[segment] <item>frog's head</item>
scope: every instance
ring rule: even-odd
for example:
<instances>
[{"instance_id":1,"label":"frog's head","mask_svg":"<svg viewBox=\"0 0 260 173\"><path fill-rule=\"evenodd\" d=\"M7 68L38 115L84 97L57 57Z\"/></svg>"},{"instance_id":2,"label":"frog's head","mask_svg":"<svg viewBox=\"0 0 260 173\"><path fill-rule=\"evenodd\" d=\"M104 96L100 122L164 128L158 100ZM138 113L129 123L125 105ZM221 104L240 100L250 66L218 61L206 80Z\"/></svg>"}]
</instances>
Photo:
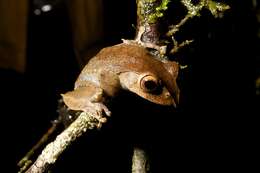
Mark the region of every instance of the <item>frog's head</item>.
<instances>
[{"instance_id":1,"label":"frog's head","mask_svg":"<svg viewBox=\"0 0 260 173\"><path fill-rule=\"evenodd\" d=\"M129 90L146 99L154 103L164 105L173 105L175 108L179 101L179 89L176 83L176 79L178 75L178 71L179 67L177 63L173 62L164 62L163 65L163 71L155 72L157 71L149 72L125 72L120 74L119 77L121 85L123 88ZM158 67L153 67L156 68Z\"/></svg>"}]
</instances>

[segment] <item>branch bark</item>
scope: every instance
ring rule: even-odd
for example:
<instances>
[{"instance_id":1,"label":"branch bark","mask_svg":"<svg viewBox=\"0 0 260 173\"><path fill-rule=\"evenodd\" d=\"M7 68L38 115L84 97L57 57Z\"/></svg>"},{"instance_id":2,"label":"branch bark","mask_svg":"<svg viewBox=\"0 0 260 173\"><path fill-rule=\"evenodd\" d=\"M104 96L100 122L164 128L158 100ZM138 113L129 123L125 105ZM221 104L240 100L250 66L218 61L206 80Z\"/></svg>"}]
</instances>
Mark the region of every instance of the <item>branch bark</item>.
<instances>
[{"instance_id":1,"label":"branch bark","mask_svg":"<svg viewBox=\"0 0 260 173\"><path fill-rule=\"evenodd\" d=\"M50 165L54 164L57 159L68 146L79 137L83 134L89 129L92 129L96 127L100 127L100 122L98 122L95 118L90 115L86 113L82 112L78 118L66 129L59 135L57 137L54 141L48 144L34 163L26 172L27 173L42 173L46 171Z\"/></svg>"},{"instance_id":2,"label":"branch bark","mask_svg":"<svg viewBox=\"0 0 260 173\"><path fill-rule=\"evenodd\" d=\"M158 29L160 24L160 19L163 15L163 11L167 9L167 6L170 1L166 0L137 0L137 27L136 34L134 42L135 42L147 48L151 48L156 50L157 51L156 56L157 54L158 58L163 57L166 53L166 48L168 48L164 45L161 46L159 42L160 36ZM132 173L145 173L149 172L150 168L148 157L145 150L137 147L136 146L133 150L132 163Z\"/></svg>"},{"instance_id":3,"label":"branch bark","mask_svg":"<svg viewBox=\"0 0 260 173\"><path fill-rule=\"evenodd\" d=\"M137 148L134 148L134 150L132 160L132 173L145 173L149 172L150 168L149 161L145 151L143 149L139 148L135 147Z\"/></svg>"},{"instance_id":4,"label":"branch bark","mask_svg":"<svg viewBox=\"0 0 260 173\"><path fill-rule=\"evenodd\" d=\"M39 151L40 147L41 147L47 142L51 134L55 133L54 132L57 128L57 127L60 123L60 122L58 119L56 123L56 121L53 122L51 127L48 130L36 144L36 145L33 146L31 150L27 153L26 154L19 162L17 165L21 168L20 169L19 173L21 173L27 170L32 163L31 158L38 149Z\"/></svg>"},{"instance_id":5,"label":"branch bark","mask_svg":"<svg viewBox=\"0 0 260 173\"><path fill-rule=\"evenodd\" d=\"M159 25L160 18L163 16L163 11L167 10L167 6L170 1L168 0L138 0L136 1L137 5L137 25L136 36L134 40L123 40L123 42L128 43L134 43L144 46L142 47L151 48L156 50L160 53L158 54L162 56L166 54L166 46L160 46L159 43L159 37L160 37L158 29Z\"/></svg>"}]
</instances>

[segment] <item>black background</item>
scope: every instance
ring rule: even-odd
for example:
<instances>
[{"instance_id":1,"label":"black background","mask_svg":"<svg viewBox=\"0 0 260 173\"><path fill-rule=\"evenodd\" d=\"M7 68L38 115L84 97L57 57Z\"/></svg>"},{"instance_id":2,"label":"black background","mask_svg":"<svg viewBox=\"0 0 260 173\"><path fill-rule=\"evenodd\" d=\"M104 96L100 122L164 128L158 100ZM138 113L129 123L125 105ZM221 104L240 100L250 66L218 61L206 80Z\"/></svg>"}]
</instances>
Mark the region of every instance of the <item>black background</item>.
<instances>
[{"instance_id":1,"label":"black background","mask_svg":"<svg viewBox=\"0 0 260 173\"><path fill-rule=\"evenodd\" d=\"M254 112L253 103L255 93L253 80L255 72L255 58L259 57L257 50L257 24L254 10L250 2L230 1L231 8L222 19L216 19L206 11L203 11L201 17L194 19L183 28L177 35L177 40L194 39L194 43L176 54L173 59L183 64L187 64L188 68L181 71L178 82L182 92L181 103L177 109L159 106L148 102L132 94L125 93L114 99L111 108L113 116L101 131L94 131L83 137L70 147L61 157L53 168L53 172L130 172L132 146L139 146L145 148L150 156L153 172L173 172L196 171L210 172L217 170L232 170L240 167L239 160L244 152L240 149L246 132L247 119L259 112ZM0 168L12 173L17 171L16 164L50 126L50 122L57 117L56 111L59 94L72 89L75 80L80 71L73 51L70 25L65 5L61 2L53 11L37 16L33 14L33 4L29 12L27 63L26 73L22 75L12 71L2 70L0 74L1 86L1 151L5 164ZM121 38L133 38L135 31L132 25L136 21L135 8L135 1L128 1L113 0L104 2L105 32L105 43L109 45L119 43ZM177 22L182 18L183 10L179 4L170 8L165 24Z\"/></svg>"}]
</instances>

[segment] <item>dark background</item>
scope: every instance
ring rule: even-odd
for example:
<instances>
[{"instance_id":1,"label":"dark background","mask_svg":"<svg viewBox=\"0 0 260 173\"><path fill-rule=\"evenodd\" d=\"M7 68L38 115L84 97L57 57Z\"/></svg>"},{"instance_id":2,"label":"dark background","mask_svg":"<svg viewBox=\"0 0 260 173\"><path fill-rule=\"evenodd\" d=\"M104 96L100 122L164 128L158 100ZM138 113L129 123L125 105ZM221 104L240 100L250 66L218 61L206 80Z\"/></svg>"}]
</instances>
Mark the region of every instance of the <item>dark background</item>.
<instances>
[{"instance_id":1,"label":"dark background","mask_svg":"<svg viewBox=\"0 0 260 173\"><path fill-rule=\"evenodd\" d=\"M256 8L249 2L230 1L231 8L222 19L216 19L206 11L203 11L201 17L194 19L182 28L181 32L177 34L177 39L182 40L194 38L195 42L175 55L173 59L183 64L187 64L188 68L181 71L178 81L182 92L181 103L177 109L159 106L148 102L132 94L122 93L121 97L115 98L111 107L113 116L101 131L94 131L83 137L70 147L61 157L53 168L53 172L84 172L115 172L129 172L131 165L131 154L133 145L146 148L151 159L153 172L169 172L200 171L210 172L216 170L222 171L223 169L231 171L235 167L241 167L237 162L243 153L240 149L247 123L246 119L259 112L254 113L253 102L255 97L254 82L255 67L259 67L259 58L257 32ZM1 153L6 163L1 169L11 172L17 172L16 164L50 126L52 121L58 116L56 112L58 99L60 94L72 89L75 80L80 71L74 54L69 20L65 5L61 2L50 12L37 16L33 12L33 5L31 5L29 15L27 62L28 62L25 74L18 74L17 72L0 69L1 95ZM135 31L132 26L135 22L135 1L130 0L126 1L113 0L104 2L105 32L104 43L108 45L120 43L122 38L133 38ZM181 5L172 6L165 23L177 23L184 13ZM255 75L259 75L258 69Z\"/></svg>"}]
</instances>

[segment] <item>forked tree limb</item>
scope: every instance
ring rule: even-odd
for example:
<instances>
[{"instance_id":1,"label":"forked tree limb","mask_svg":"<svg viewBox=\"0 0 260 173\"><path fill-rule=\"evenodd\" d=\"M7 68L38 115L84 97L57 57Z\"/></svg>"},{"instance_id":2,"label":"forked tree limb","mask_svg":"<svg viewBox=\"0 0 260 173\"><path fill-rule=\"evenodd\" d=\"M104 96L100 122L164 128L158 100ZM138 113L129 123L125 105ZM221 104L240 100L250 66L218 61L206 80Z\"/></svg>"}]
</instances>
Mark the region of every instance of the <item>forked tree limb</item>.
<instances>
[{"instance_id":1,"label":"forked tree limb","mask_svg":"<svg viewBox=\"0 0 260 173\"><path fill-rule=\"evenodd\" d=\"M169 27L169 31L165 34L167 35L165 36L172 37L174 45L174 46L169 53L174 54L179 51L179 49L193 42L193 40L186 40L179 44L174 38L174 35L180 30L181 26L182 26L190 20L188 19L192 19L193 17L200 16L200 13L203 8L207 8L212 14L215 18L224 16L223 15L223 12L231 8L227 5L223 3L217 2L210 0L199 0L197 4L193 4L192 0L181 0L181 3L185 6L187 10L187 14L186 15L178 24L172 25Z\"/></svg>"},{"instance_id":2,"label":"forked tree limb","mask_svg":"<svg viewBox=\"0 0 260 173\"><path fill-rule=\"evenodd\" d=\"M137 27L136 36L134 40L124 40L124 42L131 44L139 44L144 47L155 49L160 53L158 55L163 57L166 52L166 46L159 43L159 34L158 30L159 24L159 20L163 15L163 11L165 11L170 0L137 0ZM38 157L34 163L25 173L42 173L46 171L50 165L53 165L58 158L66 148L70 145L79 137L83 134L89 129L98 128L102 125L99 121L92 116L86 113L82 112L73 123L59 135L56 138L53 142L49 143L46 147ZM191 0L180 0L187 8L189 12L185 18L177 25L172 27L170 31L168 32L168 36L172 37L179 29L182 25L188 21L192 16L196 16L202 7L206 6L211 12L214 16L218 16L219 12L221 12L229 8L229 7L219 3L216 3L210 0L201 0L198 6L193 5ZM147 158L144 150L134 149L133 161L133 165L132 169L133 173L146 173L143 171L147 171ZM177 48L171 50L174 54L180 48L190 43L190 41L183 42L179 45L177 41L173 44L177 45Z\"/></svg>"}]
</instances>

